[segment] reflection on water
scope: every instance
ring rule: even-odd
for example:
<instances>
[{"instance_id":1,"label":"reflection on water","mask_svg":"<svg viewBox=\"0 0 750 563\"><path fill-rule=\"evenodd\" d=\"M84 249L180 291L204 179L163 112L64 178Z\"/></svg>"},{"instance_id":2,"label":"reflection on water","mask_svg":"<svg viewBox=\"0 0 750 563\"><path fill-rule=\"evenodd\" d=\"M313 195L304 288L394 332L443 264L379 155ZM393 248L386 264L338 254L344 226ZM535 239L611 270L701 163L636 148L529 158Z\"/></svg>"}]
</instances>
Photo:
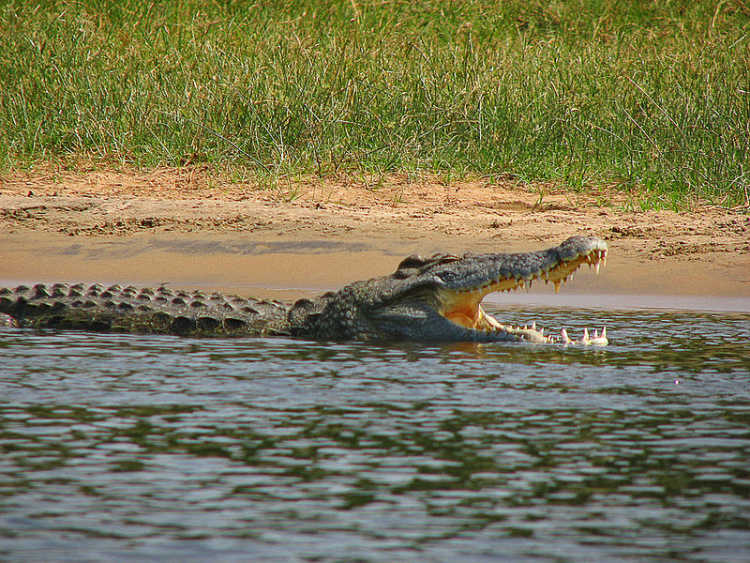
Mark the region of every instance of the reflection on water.
<instances>
[{"instance_id":1,"label":"reflection on water","mask_svg":"<svg viewBox=\"0 0 750 563\"><path fill-rule=\"evenodd\" d=\"M664 559L745 561L750 558L750 317L643 312L538 311L533 316L546 327L565 325L576 333L605 317L612 342L606 349L520 345L382 345L284 340L202 340L6 330L0 334L0 558L41 560L60 559L305 559L436 560L469 559ZM498 315L515 323L532 320L520 310Z\"/></svg>"}]
</instances>

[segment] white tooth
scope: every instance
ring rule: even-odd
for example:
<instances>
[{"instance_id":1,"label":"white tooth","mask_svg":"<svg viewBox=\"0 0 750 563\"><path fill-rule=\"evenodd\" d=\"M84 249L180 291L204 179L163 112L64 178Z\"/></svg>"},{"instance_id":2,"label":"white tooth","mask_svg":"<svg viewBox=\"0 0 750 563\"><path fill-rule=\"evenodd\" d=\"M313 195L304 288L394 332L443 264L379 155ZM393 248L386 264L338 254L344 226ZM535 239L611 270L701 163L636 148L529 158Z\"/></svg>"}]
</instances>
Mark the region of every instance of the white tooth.
<instances>
[{"instance_id":1,"label":"white tooth","mask_svg":"<svg viewBox=\"0 0 750 563\"><path fill-rule=\"evenodd\" d=\"M536 330L536 322L534 321L532 321L531 326L532 330Z\"/></svg>"},{"instance_id":2,"label":"white tooth","mask_svg":"<svg viewBox=\"0 0 750 563\"><path fill-rule=\"evenodd\" d=\"M598 276L600 268L600 264L598 261L595 266L595 271Z\"/></svg>"},{"instance_id":3,"label":"white tooth","mask_svg":"<svg viewBox=\"0 0 750 563\"><path fill-rule=\"evenodd\" d=\"M598 331L599 330L595 329L594 330L593 336L594 334L594 339L600 338L599 337Z\"/></svg>"},{"instance_id":4,"label":"white tooth","mask_svg":"<svg viewBox=\"0 0 750 563\"><path fill-rule=\"evenodd\" d=\"M569 337L566 330L565 328L561 329L561 339L564 344L569 344L574 342L569 338Z\"/></svg>"},{"instance_id":5,"label":"white tooth","mask_svg":"<svg viewBox=\"0 0 750 563\"><path fill-rule=\"evenodd\" d=\"M582 338L581 342L584 344L588 344L590 341L589 333L587 328L584 328L583 338Z\"/></svg>"},{"instance_id":6,"label":"white tooth","mask_svg":"<svg viewBox=\"0 0 750 563\"><path fill-rule=\"evenodd\" d=\"M593 339L588 343L592 345L603 346L608 345L608 340L606 336L606 327L604 327L600 335L597 335L597 332L595 331Z\"/></svg>"}]
</instances>

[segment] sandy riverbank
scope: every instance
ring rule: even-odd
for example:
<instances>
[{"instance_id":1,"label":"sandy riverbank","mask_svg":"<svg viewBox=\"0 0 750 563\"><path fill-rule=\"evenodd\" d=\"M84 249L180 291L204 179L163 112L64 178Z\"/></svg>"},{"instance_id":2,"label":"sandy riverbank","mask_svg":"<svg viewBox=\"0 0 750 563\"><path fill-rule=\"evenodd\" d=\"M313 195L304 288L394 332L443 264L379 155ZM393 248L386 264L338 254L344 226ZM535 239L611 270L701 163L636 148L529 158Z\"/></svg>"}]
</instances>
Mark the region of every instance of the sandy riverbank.
<instances>
[{"instance_id":1,"label":"sandy riverbank","mask_svg":"<svg viewBox=\"0 0 750 563\"><path fill-rule=\"evenodd\" d=\"M717 303L717 309L742 310L750 297L750 217L741 211L710 206L698 207L689 212L628 210L628 199L621 194L603 191L595 194L550 193L549 187L477 182L443 182L393 177L384 182L347 178L327 182L299 181L266 191L250 185L218 180L203 169L163 169L148 172L76 171L47 170L15 173L0 178L0 277L2 284L52 280L115 281L137 284L169 283L175 286L216 288L241 293L290 298L340 286L346 282L391 272L402 257L411 253L512 251L537 249L556 244L571 234L594 234L606 239L611 247L609 265L599 277L586 273L576 278L555 301L584 305L637 303L633 295L650 296L643 303L663 304L659 296L671 296L673 303Z\"/></svg>"}]
</instances>

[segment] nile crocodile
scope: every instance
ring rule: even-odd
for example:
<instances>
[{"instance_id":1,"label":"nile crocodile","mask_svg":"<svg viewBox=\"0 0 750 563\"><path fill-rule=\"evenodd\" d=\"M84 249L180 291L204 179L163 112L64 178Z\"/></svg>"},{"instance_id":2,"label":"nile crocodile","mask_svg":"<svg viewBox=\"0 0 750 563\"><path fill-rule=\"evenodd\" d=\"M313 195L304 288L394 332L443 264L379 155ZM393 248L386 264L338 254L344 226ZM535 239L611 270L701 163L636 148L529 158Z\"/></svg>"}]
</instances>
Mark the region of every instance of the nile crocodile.
<instances>
[{"instance_id":1,"label":"nile crocodile","mask_svg":"<svg viewBox=\"0 0 750 563\"><path fill-rule=\"evenodd\" d=\"M491 341L524 340L535 342L572 342L563 329L559 336L546 335L534 325L522 327L502 324L483 310L480 302L489 293L528 287L535 279L554 284L556 289L584 264L598 268L606 261L607 244L598 238L575 236L554 247L536 252L456 255L438 254L427 258L411 256L403 260L393 274L355 283L311 299L301 299L290 305L275 301L251 299L212 293L177 291L164 287L150 288L73 284L41 284L0 289L0 312L10 315L17 326L131 333L172 334L190 336L267 336L280 335L320 339L389 339L427 341ZM606 333L584 334L580 342L586 344L607 344Z\"/></svg>"}]
</instances>

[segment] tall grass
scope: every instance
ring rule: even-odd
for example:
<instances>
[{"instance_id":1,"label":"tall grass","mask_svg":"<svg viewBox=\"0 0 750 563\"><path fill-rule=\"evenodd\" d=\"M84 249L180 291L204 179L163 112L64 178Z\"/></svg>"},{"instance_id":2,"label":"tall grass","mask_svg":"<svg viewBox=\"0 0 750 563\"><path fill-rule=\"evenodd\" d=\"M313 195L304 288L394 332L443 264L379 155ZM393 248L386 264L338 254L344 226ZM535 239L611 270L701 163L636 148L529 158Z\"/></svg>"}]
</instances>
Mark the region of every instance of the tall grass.
<instances>
[{"instance_id":1,"label":"tall grass","mask_svg":"<svg viewBox=\"0 0 750 563\"><path fill-rule=\"evenodd\" d=\"M750 5L743 1L538 0L411 2L404 0L311 0L295 2L94 0L25 2L0 0L0 166L6 168L78 154L125 160L139 166L208 161L255 168L260 173L332 173L355 170L386 172L404 170L512 175L522 180L551 180L577 188L606 183L640 190L665 205L698 197L733 205L746 201L750 174Z\"/></svg>"}]
</instances>

